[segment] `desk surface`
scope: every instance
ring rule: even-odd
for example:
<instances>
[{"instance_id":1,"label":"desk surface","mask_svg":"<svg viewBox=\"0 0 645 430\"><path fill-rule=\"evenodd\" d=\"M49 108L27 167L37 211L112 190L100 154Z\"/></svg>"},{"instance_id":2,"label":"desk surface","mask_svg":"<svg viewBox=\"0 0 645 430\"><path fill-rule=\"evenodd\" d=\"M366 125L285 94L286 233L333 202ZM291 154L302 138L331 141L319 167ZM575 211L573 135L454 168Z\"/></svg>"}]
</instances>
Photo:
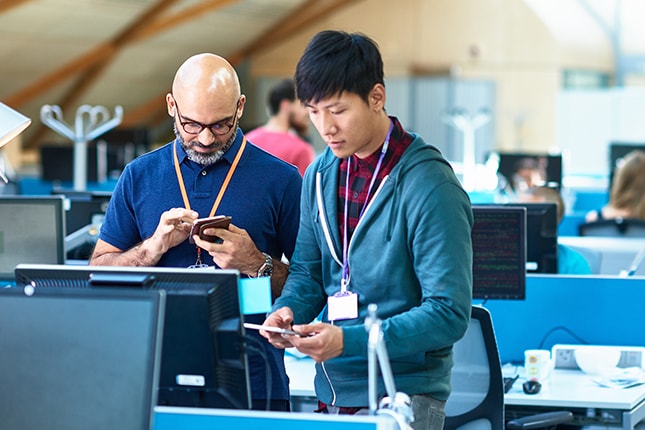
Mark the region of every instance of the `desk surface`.
<instances>
[{"instance_id":1,"label":"desk surface","mask_svg":"<svg viewBox=\"0 0 645 430\"><path fill-rule=\"evenodd\" d=\"M593 382L590 376L579 370L567 370L555 369L538 394L530 395L523 393L522 389L521 378L514 384L512 389L505 396L505 404L509 405L575 408L594 408L632 410L645 400L645 384L629 388L621 389L603 387Z\"/></svg>"},{"instance_id":2,"label":"desk surface","mask_svg":"<svg viewBox=\"0 0 645 430\"><path fill-rule=\"evenodd\" d=\"M522 386L523 378L518 379L511 390L505 394L505 404L522 406L569 407L615 409L631 411L645 401L645 384L625 389L619 389L602 387L593 382L590 377L579 370L567 370L555 369L538 394L528 395L523 393ZM291 395L297 397L314 397L313 377L315 372L313 359L305 358L297 358L287 355L285 359L286 370L290 378L290 385Z\"/></svg>"}]
</instances>

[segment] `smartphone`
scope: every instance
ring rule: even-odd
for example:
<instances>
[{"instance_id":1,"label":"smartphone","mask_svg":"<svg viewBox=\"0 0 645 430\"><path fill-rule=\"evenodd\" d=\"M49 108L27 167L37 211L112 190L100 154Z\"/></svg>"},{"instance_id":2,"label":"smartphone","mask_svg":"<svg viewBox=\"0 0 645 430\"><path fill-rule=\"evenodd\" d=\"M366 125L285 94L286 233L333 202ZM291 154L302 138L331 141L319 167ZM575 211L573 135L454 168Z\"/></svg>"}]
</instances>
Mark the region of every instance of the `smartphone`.
<instances>
[{"instance_id":1,"label":"smartphone","mask_svg":"<svg viewBox=\"0 0 645 430\"><path fill-rule=\"evenodd\" d=\"M194 244L193 236L198 235L203 240L216 243L221 243L222 239L217 236L205 234L204 231L209 228L221 228L228 229L231 220L231 216L218 215L218 216L196 219L193 223L189 236L189 243Z\"/></svg>"},{"instance_id":2,"label":"smartphone","mask_svg":"<svg viewBox=\"0 0 645 430\"><path fill-rule=\"evenodd\" d=\"M294 331L277 327L250 323L244 323L244 327L248 329L252 329L261 330L278 333L283 334L294 335L304 337L308 335L301 334Z\"/></svg>"}]
</instances>

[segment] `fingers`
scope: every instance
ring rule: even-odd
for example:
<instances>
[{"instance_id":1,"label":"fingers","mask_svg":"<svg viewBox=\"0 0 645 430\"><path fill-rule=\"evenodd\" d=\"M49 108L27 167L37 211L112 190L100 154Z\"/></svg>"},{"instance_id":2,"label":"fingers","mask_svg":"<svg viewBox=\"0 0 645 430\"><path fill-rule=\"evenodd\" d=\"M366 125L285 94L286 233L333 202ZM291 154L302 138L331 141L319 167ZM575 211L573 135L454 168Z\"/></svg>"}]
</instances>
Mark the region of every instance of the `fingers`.
<instances>
[{"instance_id":1,"label":"fingers","mask_svg":"<svg viewBox=\"0 0 645 430\"><path fill-rule=\"evenodd\" d=\"M190 226L194 220L198 218L198 213L194 211L183 208L173 208L162 213L160 220L160 225L171 226L176 229L186 230L186 227L190 231Z\"/></svg>"}]
</instances>

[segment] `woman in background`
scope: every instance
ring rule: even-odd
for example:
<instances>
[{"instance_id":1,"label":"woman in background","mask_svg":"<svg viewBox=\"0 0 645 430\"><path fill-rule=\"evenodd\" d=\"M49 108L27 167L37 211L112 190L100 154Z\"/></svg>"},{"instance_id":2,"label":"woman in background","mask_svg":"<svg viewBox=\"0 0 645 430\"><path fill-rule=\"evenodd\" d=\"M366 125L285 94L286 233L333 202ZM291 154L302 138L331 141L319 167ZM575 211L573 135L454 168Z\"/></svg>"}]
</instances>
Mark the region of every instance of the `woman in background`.
<instances>
[{"instance_id":1,"label":"woman in background","mask_svg":"<svg viewBox=\"0 0 645 430\"><path fill-rule=\"evenodd\" d=\"M610 198L608 204L598 210L589 211L585 218L586 222L590 222L599 221L604 219L629 218L645 219L645 151L639 150L635 150L630 152L621 160L617 164L616 170L610 192Z\"/></svg>"}]
</instances>

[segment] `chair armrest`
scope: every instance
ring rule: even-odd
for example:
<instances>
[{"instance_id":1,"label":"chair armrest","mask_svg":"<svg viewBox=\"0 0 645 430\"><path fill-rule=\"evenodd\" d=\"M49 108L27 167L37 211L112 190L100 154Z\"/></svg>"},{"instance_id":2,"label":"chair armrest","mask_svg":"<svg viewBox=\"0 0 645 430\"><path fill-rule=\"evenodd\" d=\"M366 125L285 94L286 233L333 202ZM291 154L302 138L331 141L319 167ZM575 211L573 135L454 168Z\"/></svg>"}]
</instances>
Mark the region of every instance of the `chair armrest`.
<instances>
[{"instance_id":1,"label":"chair armrest","mask_svg":"<svg viewBox=\"0 0 645 430\"><path fill-rule=\"evenodd\" d=\"M512 420L506 423L506 429L511 430L530 430L556 426L556 425L571 422L573 421L573 414L569 411L557 411L553 412L549 412L533 415Z\"/></svg>"}]
</instances>

